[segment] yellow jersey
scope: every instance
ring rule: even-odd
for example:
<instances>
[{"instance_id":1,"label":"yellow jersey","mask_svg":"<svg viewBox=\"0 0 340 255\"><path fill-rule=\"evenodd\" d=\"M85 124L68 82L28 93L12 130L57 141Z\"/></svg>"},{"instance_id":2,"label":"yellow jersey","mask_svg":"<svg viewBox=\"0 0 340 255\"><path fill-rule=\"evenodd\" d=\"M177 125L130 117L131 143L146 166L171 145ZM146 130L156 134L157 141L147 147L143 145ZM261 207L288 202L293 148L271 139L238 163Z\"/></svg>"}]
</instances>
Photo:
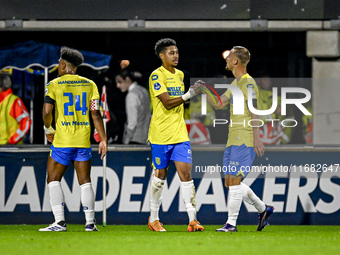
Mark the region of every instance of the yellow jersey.
<instances>
[{"instance_id":1,"label":"yellow jersey","mask_svg":"<svg viewBox=\"0 0 340 255\"><path fill-rule=\"evenodd\" d=\"M183 96L185 87L183 82L184 76L183 72L177 69L176 68L174 74L169 71L162 66L151 73L149 80L149 86L151 102L153 110L149 131L148 140L153 144L174 144L189 141L188 133L184 119L184 107L182 104L168 111L158 97L161 94L167 92L171 99Z\"/></svg>"},{"instance_id":2,"label":"yellow jersey","mask_svg":"<svg viewBox=\"0 0 340 255\"><path fill-rule=\"evenodd\" d=\"M248 88L252 88L253 92L252 93L252 99L258 99L259 91L255 81L249 74L244 74L238 82L236 78L231 85L237 86L242 92L244 97L244 115L240 114L236 115L233 114L233 96L230 90L228 90L223 94L230 99L230 116L229 133L228 138L227 147L234 145L239 146L244 144L248 147L254 147L253 134L253 130L252 126L255 123L249 122L251 119L250 111L249 111L247 102L248 96Z\"/></svg>"},{"instance_id":3,"label":"yellow jersey","mask_svg":"<svg viewBox=\"0 0 340 255\"><path fill-rule=\"evenodd\" d=\"M78 75L69 75L67 74L53 80L47 84L45 95L55 100L55 116L56 132L54 137L53 146L56 147L67 147L88 148L91 146L90 139L91 127L89 118L90 106L91 100L99 99L100 98L97 86L93 81Z\"/></svg>"}]
</instances>

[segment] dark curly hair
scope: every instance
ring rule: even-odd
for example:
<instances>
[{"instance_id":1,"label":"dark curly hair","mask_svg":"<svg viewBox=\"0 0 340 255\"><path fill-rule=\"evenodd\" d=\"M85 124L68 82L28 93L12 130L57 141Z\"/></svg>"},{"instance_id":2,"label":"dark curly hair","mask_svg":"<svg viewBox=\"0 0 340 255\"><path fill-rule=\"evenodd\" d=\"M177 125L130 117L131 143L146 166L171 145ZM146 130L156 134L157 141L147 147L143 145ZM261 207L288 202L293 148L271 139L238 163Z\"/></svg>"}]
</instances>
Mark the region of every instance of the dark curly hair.
<instances>
[{"instance_id":1,"label":"dark curly hair","mask_svg":"<svg viewBox=\"0 0 340 255\"><path fill-rule=\"evenodd\" d=\"M170 38L163 38L156 42L155 46L154 50L155 48L155 53L157 56L158 58L160 53L164 52L165 49L170 46L177 46L176 43L176 41Z\"/></svg>"},{"instance_id":2,"label":"dark curly hair","mask_svg":"<svg viewBox=\"0 0 340 255\"><path fill-rule=\"evenodd\" d=\"M70 63L75 67L77 67L81 65L84 61L84 58L81 52L77 50L67 47L63 46L60 51L61 55L61 59L63 59Z\"/></svg>"}]
</instances>

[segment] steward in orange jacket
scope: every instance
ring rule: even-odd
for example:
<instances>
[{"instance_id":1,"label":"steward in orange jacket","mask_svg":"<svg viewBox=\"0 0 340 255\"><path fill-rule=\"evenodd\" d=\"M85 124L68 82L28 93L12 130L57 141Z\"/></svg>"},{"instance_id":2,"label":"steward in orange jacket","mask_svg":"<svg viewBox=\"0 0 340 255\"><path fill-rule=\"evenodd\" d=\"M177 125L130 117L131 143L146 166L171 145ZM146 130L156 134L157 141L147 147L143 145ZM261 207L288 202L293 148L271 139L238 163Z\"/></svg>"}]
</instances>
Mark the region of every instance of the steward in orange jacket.
<instances>
[{"instance_id":1,"label":"steward in orange jacket","mask_svg":"<svg viewBox=\"0 0 340 255\"><path fill-rule=\"evenodd\" d=\"M31 120L28 112L22 100L18 96L14 95L11 86L12 84L9 75L0 74L0 145L5 144L15 144L22 143L23 138L28 132L31 124Z\"/></svg>"}]
</instances>

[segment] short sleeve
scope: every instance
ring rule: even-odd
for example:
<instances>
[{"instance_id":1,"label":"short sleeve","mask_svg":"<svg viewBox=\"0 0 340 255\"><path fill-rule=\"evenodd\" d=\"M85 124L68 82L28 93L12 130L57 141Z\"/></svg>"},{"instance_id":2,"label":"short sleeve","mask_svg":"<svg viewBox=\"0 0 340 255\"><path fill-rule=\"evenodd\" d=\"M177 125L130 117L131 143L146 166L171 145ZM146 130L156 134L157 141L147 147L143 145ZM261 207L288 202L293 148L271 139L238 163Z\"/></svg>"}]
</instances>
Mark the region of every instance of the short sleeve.
<instances>
[{"instance_id":1,"label":"short sleeve","mask_svg":"<svg viewBox=\"0 0 340 255\"><path fill-rule=\"evenodd\" d=\"M251 92L252 98L253 99L258 99L259 97L259 91L257 86L255 82L255 81L251 82L247 82L249 83L245 86L244 86L242 91L244 95L246 101L248 98L248 88L251 88L252 90L252 94Z\"/></svg>"},{"instance_id":2,"label":"short sleeve","mask_svg":"<svg viewBox=\"0 0 340 255\"><path fill-rule=\"evenodd\" d=\"M55 101L56 100L55 93L55 84L53 82L49 82L46 86L45 92L45 96L47 96Z\"/></svg>"},{"instance_id":3,"label":"short sleeve","mask_svg":"<svg viewBox=\"0 0 340 255\"><path fill-rule=\"evenodd\" d=\"M93 81L92 84L93 89L92 89L93 91L92 95L91 100L100 99L100 97L97 86L96 85Z\"/></svg>"},{"instance_id":4,"label":"short sleeve","mask_svg":"<svg viewBox=\"0 0 340 255\"><path fill-rule=\"evenodd\" d=\"M156 97L165 92L169 92L167 91L166 82L166 78L163 74L154 72L150 75L149 83L150 91L151 89L153 93Z\"/></svg>"},{"instance_id":5,"label":"short sleeve","mask_svg":"<svg viewBox=\"0 0 340 255\"><path fill-rule=\"evenodd\" d=\"M229 89L223 94L230 99L231 90Z\"/></svg>"}]
</instances>

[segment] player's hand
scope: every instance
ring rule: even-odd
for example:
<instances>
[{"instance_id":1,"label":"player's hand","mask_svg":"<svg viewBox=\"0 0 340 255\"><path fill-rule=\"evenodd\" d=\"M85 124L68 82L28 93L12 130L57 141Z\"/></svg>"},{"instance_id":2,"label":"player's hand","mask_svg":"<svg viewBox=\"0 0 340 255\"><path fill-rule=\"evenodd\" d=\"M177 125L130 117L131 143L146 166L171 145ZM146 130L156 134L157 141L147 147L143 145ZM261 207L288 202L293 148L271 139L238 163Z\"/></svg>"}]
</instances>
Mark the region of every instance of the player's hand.
<instances>
[{"instance_id":1,"label":"player's hand","mask_svg":"<svg viewBox=\"0 0 340 255\"><path fill-rule=\"evenodd\" d=\"M49 142L53 143L54 138L54 134L46 134L46 137Z\"/></svg>"},{"instance_id":2,"label":"player's hand","mask_svg":"<svg viewBox=\"0 0 340 255\"><path fill-rule=\"evenodd\" d=\"M50 126L47 128L44 124L44 128L43 126L45 134L48 135L53 134L54 135L56 131L54 130L52 126Z\"/></svg>"},{"instance_id":3,"label":"player's hand","mask_svg":"<svg viewBox=\"0 0 340 255\"><path fill-rule=\"evenodd\" d=\"M197 87L193 86L189 87L192 88L196 94L198 94L202 93L202 90Z\"/></svg>"},{"instance_id":4,"label":"player's hand","mask_svg":"<svg viewBox=\"0 0 340 255\"><path fill-rule=\"evenodd\" d=\"M207 89L205 85L207 84L204 81L200 80L199 80L195 82L193 86L194 90L195 90L196 94L203 93L205 93L203 89Z\"/></svg>"},{"instance_id":5,"label":"player's hand","mask_svg":"<svg viewBox=\"0 0 340 255\"><path fill-rule=\"evenodd\" d=\"M99 145L98 154L101 154L101 160L104 158L107 152L107 142L105 141L100 141Z\"/></svg>"},{"instance_id":6,"label":"player's hand","mask_svg":"<svg viewBox=\"0 0 340 255\"><path fill-rule=\"evenodd\" d=\"M264 154L264 146L262 140L259 138L255 139L254 140L254 151L256 152L257 156L262 157Z\"/></svg>"},{"instance_id":7,"label":"player's hand","mask_svg":"<svg viewBox=\"0 0 340 255\"><path fill-rule=\"evenodd\" d=\"M193 87L190 87L188 91L189 92L186 92L183 96L182 94L182 98L185 102L186 101L193 97L197 95L197 94L194 89Z\"/></svg>"}]
</instances>

